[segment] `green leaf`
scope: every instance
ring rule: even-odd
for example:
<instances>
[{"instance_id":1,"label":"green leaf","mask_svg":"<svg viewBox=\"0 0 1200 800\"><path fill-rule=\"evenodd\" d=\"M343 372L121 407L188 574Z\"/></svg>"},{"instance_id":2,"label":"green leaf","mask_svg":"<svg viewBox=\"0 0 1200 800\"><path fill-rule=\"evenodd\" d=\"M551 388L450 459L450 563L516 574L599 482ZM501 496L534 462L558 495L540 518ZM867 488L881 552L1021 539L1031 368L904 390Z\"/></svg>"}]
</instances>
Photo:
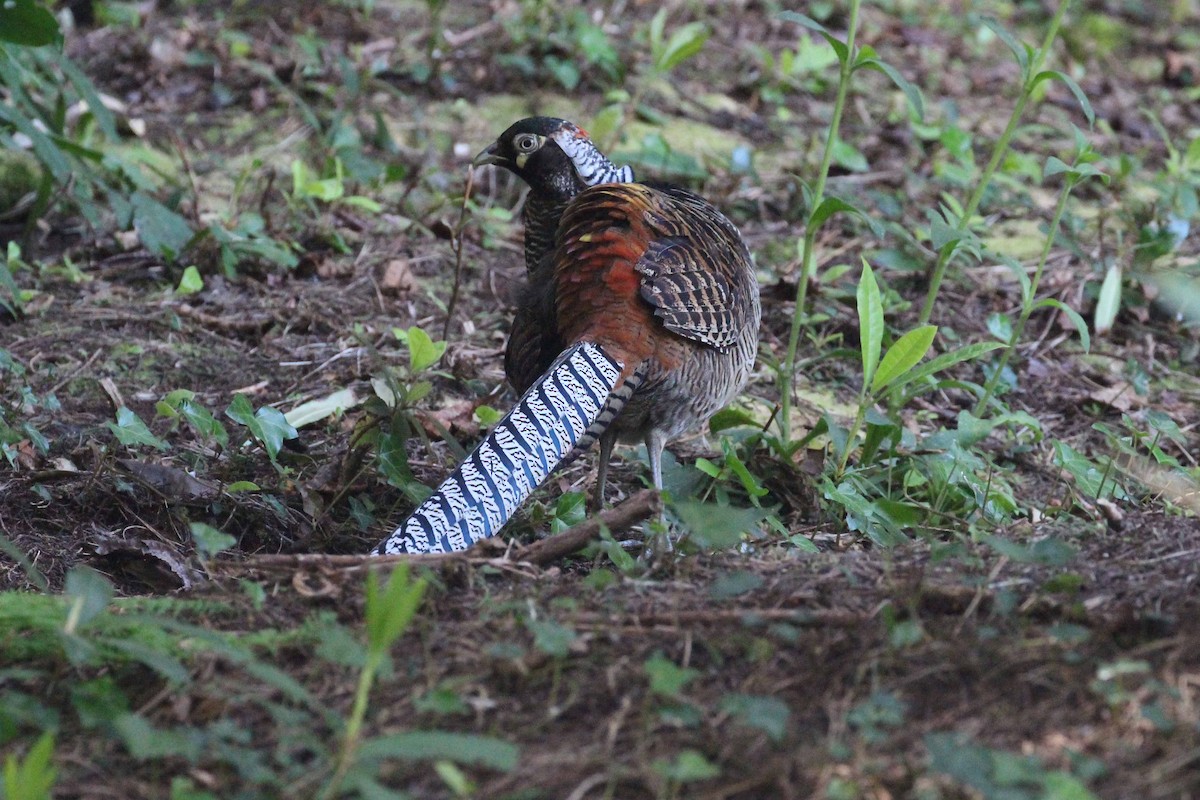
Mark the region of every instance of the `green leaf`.
<instances>
[{"instance_id":1,"label":"green leaf","mask_svg":"<svg viewBox=\"0 0 1200 800\"><path fill-rule=\"evenodd\" d=\"M712 433L718 433L724 430L740 426L746 426L758 428L762 427L762 423L744 410L732 407L727 407L714 414L709 421L709 428Z\"/></svg>"},{"instance_id":2,"label":"green leaf","mask_svg":"<svg viewBox=\"0 0 1200 800\"><path fill-rule=\"evenodd\" d=\"M1100 289L1094 316L1094 329L1097 336L1103 336L1111 330L1120 307L1122 282L1122 271L1120 266L1114 262L1108 268Z\"/></svg>"},{"instance_id":3,"label":"green leaf","mask_svg":"<svg viewBox=\"0 0 1200 800\"><path fill-rule=\"evenodd\" d=\"M764 731L772 741L779 742L784 738L791 711L785 702L775 697L766 695L731 694L725 696L721 702L721 709L736 718L740 724Z\"/></svg>"},{"instance_id":4,"label":"green leaf","mask_svg":"<svg viewBox=\"0 0 1200 800\"><path fill-rule=\"evenodd\" d=\"M54 747L54 731L46 730L21 760L13 752L7 755L4 763L3 784L4 791L2 796L11 800L49 800L57 775L52 763Z\"/></svg>"},{"instance_id":5,"label":"green leaf","mask_svg":"<svg viewBox=\"0 0 1200 800\"><path fill-rule=\"evenodd\" d=\"M342 413L360 404L362 400L357 397L353 388L349 387L334 392L324 397L300 404L284 415L286 422L297 429Z\"/></svg>"},{"instance_id":6,"label":"green leaf","mask_svg":"<svg viewBox=\"0 0 1200 800\"><path fill-rule=\"evenodd\" d=\"M849 57L849 50L847 45L835 37L820 23L805 15L794 11L785 11L778 14L778 19L797 23L819 34L834 50L840 63L845 64Z\"/></svg>"},{"instance_id":7,"label":"green leaf","mask_svg":"<svg viewBox=\"0 0 1200 800\"><path fill-rule=\"evenodd\" d=\"M295 439L298 435L296 429L288 423L284 414L276 409L268 406L264 406L259 408L255 414L257 425L250 428L253 434L261 441L270 458L275 459L285 439Z\"/></svg>"},{"instance_id":8,"label":"green leaf","mask_svg":"<svg viewBox=\"0 0 1200 800\"><path fill-rule=\"evenodd\" d=\"M693 749L686 749L677 754L673 762L669 762L664 759L656 759L653 763L654 770L670 781L680 784L705 780L717 777L721 774L720 768L708 760L703 754Z\"/></svg>"},{"instance_id":9,"label":"green leaf","mask_svg":"<svg viewBox=\"0 0 1200 800\"><path fill-rule=\"evenodd\" d=\"M252 481L236 481L225 487L225 491L232 494L242 492L248 492L261 491L260 487Z\"/></svg>"},{"instance_id":10,"label":"green leaf","mask_svg":"<svg viewBox=\"0 0 1200 800\"><path fill-rule=\"evenodd\" d=\"M394 334L408 345L410 359L410 370L414 373L419 372L431 366L439 360L446 350L447 343L443 341L434 342L428 334L421 328L416 325L407 329L394 329Z\"/></svg>"},{"instance_id":11,"label":"green leaf","mask_svg":"<svg viewBox=\"0 0 1200 800\"><path fill-rule=\"evenodd\" d=\"M1033 305L1033 309L1044 307L1053 307L1063 312L1070 320L1079 334L1084 351L1090 353L1090 337L1086 323L1079 313L1056 298L1044 298Z\"/></svg>"},{"instance_id":12,"label":"green leaf","mask_svg":"<svg viewBox=\"0 0 1200 800\"><path fill-rule=\"evenodd\" d=\"M1089 128L1094 127L1095 113L1087 96L1075 80L1063 72L1056 70L1044 70L1036 75L1031 85L1031 89L1046 80L1057 80L1063 83L1073 94L1087 118Z\"/></svg>"},{"instance_id":13,"label":"green leaf","mask_svg":"<svg viewBox=\"0 0 1200 800\"><path fill-rule=\"evenodd\" d=\"M1042 180L1061 173L1070 172L1074 169L1056 156L1049 156L1046 161L1043 169Z\"/></svg>"},{"instance_id":14,"label":"green leaf","mask_svg":"<svg viewBox=\"0 0 1200 800\"><path fill-rule=\"evenodd\" d=\"M534 636L534 643L536 648L547 655L557 658L564 658L570 653L570 649L579 636L571 626L561 624L551 619L545 618L536 619L527 618L525 622L526 626Z\"/></svg>"},{"instance_id":15,"label":"green leaf","mask_svg":"<svg viewBox=\"0 0 1200 800\"><path fill-rule=\"evenodd\" d=\"M698 671L692 668L680 667L660 653L656 653L645 661L643 667L650 680L649 688L652 693L669 698L676 698L686 685L693 679L699 675Z\"/></svg>"},{"instance_id":16,"label":"green leaf","mask_svg":"<svg viewBox=\"0 0 1200 800\"><path fill-rule=\"evenodd\" d=\"M905 385L938 373L961 362L974 360L989 352L1007 346L1003 343L997 342L984 342L968 345L942 354L895 380L890 387L890 391L895 391Z\"/></svg>"},{"instance_id":17,"label":"green leaf","mask_svg":"<svg viewBox=\"0 0 1200 800\"><path fill-rule=\"evenodd\" d=\"M408 564L400 563L390 574L386 584L381 588L378 570L369 570L366 591L366 624L369 652L376 655L383 655L408 627L418 608L424 593L426 582L423 578L410 580Z\"/></svg>"},{"instance_id":18,"label":"green leaf","mask_svg":"<svg viewBox=\"0 0 1200 800\"><path fill-rule=\"evenodd\" d=\"M297 437L297 431L287 421L284 415L276 409L266 406L259 408L255 413L249 400L245 395L238 394L224 413L235 421L247 427L251 434L265 449L269 457L274 461L285 439L293 439Z\"/></svg>"},{"instance_id":19,"label":"green leaf","mask_svg":"<svg viewBox=\"0 0 1200 800\"><path fill-rule=\"evenodd\" d=\"M1113 474L1108 474L1092 461L1064 442L1056 440L1052 443L1055 451L1055 463L1073 476L1079 489L1085 494L1094 498L1110 495L1120 497L1125 494L1116 483Z\"/></svg>"},{"instance_id":20,"label":"green leaf","mask_svg":"<svg viewBox=\"0 0 1200 800\"><path fill-rule=\"evenodd\" d=\"M826 197L813 212L806 225L806 232L818 228L835 213L843 211L853 213L863 218L867 217L861 210L847 202L836 197Z\"/></svg>"},{"instance_id":21,"label":"green leaf","mask_svg":"<svg viewBox=\"0 0 1200 800\"><path fill-rule=\"evenodd\" d=\"M762 586L763 580L759 575L753 572L740 570L719 575L709 586L709 594L713 599L720 600L728 599L748 593L757 589Z\"/></svg>"},{"instance_id":22,"label":"green leaf","mask_svg":"<svg viewBox=\"0 0 1200 800\"><path fill-rule=\"evenodd\" d=\"M1000 38L1010 50L1021 69L1023 81L1026 77L1029 66L1029 52L1027 46L1020 43L995 19L990 17L983 17L982 23Z\"/></svg>"},{"instance_id":23,"label":"green leaf","mask_svg":"<svg viewBox=\"0 0 1200 800\"><path fill-rule=\"evenodd\" d=\"M446 760L462 764L472 764L507 772L516 767L519 755L519 747L508 742L492 737L432 730L418 730L376 737L364 742L358 752L358 759L369 762L392 758L409 761Z\"/></svg>"},{"instance_id":24,"label":"green leaf","mask_svg":"<svg viewBox=\"0 0 1200 800\"><path fill-rule=\"evenodd\" d=\"M224 447L228 445L228 434L222 423L205 407L189 398L179 403L178 410L199 437L212 439Z\"/></svg>"},{"instance_id":25,"label":"green leaf","mask_svg":"<svg viewBox=\"0 0 1200 800\"><path fill-rule=\"evenodd\" d=\"M130 199L133 207L133 223L144 246L169 261L175 260L183 251L193 237L193 232L187 220L148 195L141 192L134 192Z\"/></svg>"},{"instance_id":26,"label":"green leaf","mask_svg":"<svg viewBox=\"0 0 1200 800\"><path fill-rule=\"evenodd\" d=\"M8 0L0 4L0 41L32 47L38 47L55 43L60 39L59 27L56 19L49 11L31 0Z\"/></svg>"},{"instance_id":27,"label":"green leaf","mask_svg":"<svg viewBox=\"0 0 1200 800\"><path fill-rule=\"evenodd\" d=\"M684 61L700 52L711 34L705 23L697 22L692 22L675 31L662 49L655 54L655 69L661 72L668 72Z\"/></svg>"},{"instance_id":28,"label":"green leaf","mask_svg":"<svg viewBox=\"0 0 1200 800\"><path fill-rule=\"evenodd\" d=\"M117 412L117 423L109 422L105 423L120 442L127 447L134 447L144 445L151 446L161 451L168 449L168 444L154 435L136 413L127 407L122 406Z\"/></svg>"},{"instance_id":29,"label":"green leaf","mask_svg":"<svg viewBox=\"0 0 1200 800\"><path fill-rule=\"evenodd\" d=\"M113 586L108 579L95 570L84 566L78 566L71 569L66 578L65 593L69 606L67 618L64 624L64 633L73 634L83 625L95 618L106 609L113 596Z\"/></svg>"},{"instance_id":30,"label":"green leaf","mask_svg":"<svg viewBox=\"0 0 1200 800\"><path fill-rule=\"evenodd\" d=\"M872 269L864 257L862 273L856 293L856 297L860 328L860 344L864 387L870 384L873 379L879 362L884 328L884 319L881 295Z\"/></svg>"},{"instance_id":31,"label":"green leaf","mask_svg":"<svg viewBox=\"0 0 1200 800\"><path fill-rule=\"evenodd\" d=\"M118 139L118 134L115 120L112 113L103 102L95 86L74 61L61 50L52 50L54 63L61 69L86 102L89 111L99 126L104 135L114 142Z\"/></svg>"},{"instance_id":32,"label":"green leaf","mask_svg":"<svg viewBox=\"0 0 1200 800\"><path fill-rule=\"evenodd\" d=\"M204 288L204 282L197 267L193 265L190 265L185 268L178 285L176 289L176 294L183 295L189 295L194 294L200 291Z\"/></svg>"},{"instance_id":33,"label":"green leaf","mask_svg":"<svg viewBox=\"0 0 1200 800\"><path fill-rule=\"evenodd\" d=\"M192 522L189 526L192 536L201 559L207 560L237 544L237 538L202 522Z\"/></svg>"},{"instance_id":34,"label":"green leaf","mask_svg":"<svg viewBox=\"0 0 1200 800\"><path fill-rule=\"evenodd\" d=\"M880 72L888 77L904 94L910 106L915 112L919 120L924 120L924 103L922 94L919 88L907 80L894 67L875 57L864 58L860 55L859 60L854 69L868 69Z\"/></svg>"},{"instance_id":35,"label":"green leaf","mask_svg":"<svg viewBox=\"0 0 1200 800\"><path fill-rule=\"evenodd\" d=\"M1056 567L1065 566L1077 556L1078 550L1060 539L1049 537L1042 538L1028 544L1013 541L995 534L985 534L982 540L1002 555L1017 563L1030 563Z\"/></svg>"},{"instance_id":36,"label":"green leaf","mask_svg":"<svg viewBox=\"0 0 1200 800\"><path fill-rule=\"evenodd\" d=\"M902 376L918 363L927 353L937 332L937 325L924 325L907 332L888 349L881 362L872 382L872 392L877 393Z\"/></svg>"},{"instance_id":37,"label":"green leaf","mask_svg":"<svg viewBox=\"0 0 1200 800\"><path fill-rule=\"evenodd\" d=\"M741 508L683 499L673 504L673 509L688 532L689 541L705 551L724 549L736 546L741 540L743 534L756 530L759 522L768 513L762 508Z\"/></svg>"}]
</instances>

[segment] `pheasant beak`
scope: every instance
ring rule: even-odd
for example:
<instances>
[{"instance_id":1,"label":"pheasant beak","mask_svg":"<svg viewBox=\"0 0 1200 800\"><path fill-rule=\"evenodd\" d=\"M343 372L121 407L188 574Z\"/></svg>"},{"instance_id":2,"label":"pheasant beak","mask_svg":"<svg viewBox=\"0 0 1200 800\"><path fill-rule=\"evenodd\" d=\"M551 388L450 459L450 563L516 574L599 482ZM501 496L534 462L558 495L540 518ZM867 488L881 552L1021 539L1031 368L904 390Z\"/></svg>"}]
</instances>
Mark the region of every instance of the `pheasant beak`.
<instances>
[{"instance_id":1,"label":"pheasant beak","mask_svg":"<svg viewBox=\"0 0 1200 800\"><path fill-rule=\"evenodd\" d=\"M480 167L486 165L508 166L509 161L498 153L498 141L478 154L472 161L472 167Z\"/></svg>"}]
</instances>

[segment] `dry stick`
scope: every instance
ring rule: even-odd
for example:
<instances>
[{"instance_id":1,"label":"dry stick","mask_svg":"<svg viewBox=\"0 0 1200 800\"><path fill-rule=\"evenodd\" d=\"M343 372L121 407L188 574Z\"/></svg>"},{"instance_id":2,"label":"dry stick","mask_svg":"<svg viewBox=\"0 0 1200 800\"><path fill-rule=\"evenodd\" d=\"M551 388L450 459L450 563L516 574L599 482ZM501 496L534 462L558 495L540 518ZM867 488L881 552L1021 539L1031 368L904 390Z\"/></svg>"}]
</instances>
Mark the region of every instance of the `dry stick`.
<instances>
[{"instance_id":1,"label":"dry stick","mask_svg":"<svg viewBox=\"0 0 1200 800\"><path fill-rule=\"evenodd\" d=\"M611 531L625 529L662 511L662 500L656 489L644 489L626 499L622 503L570 528L561 534L535 542L514 553L514 559L538 565L549 563L581 549L599 535L602 525Z\"/></svg>"},{"instance_id":2,"label":"dry stick","mask_svg":"<svg viewBox=\"0 0 1200 800\"><path fill-rule=\"evenodd\" d=\"M521 548L516 548L506 557L499 558L482 555L478 545L467 550L447 553L411 554L382 556L370 555L332 555L318 554L254 555L237 562L221 562L220 567L233 570L256 569L345 568L349 571L403 562L418 566L439 566L457 563L489 563L504 561L544 565L581 549L599 534L602 526L612 531L625 529L661 511L662 501L656 490L647 489L634 494L621 503L559 534Z\"/></svg>"},{"instance_id":3,"label":"dry stick","mask_svg":"<svg viewBox=\"0 0 1200 800\"><path fill-rule=\"evenodd\" d=\"M473 185L474 167L468 167L468 174L458 221L452 232L451 244L455 254L455 273L451 296L448 302L445 321L442 333L442 340L448 340L449 331L460 292L463 263L463 232L466 224L468 203Z\"/></svg>"}]
</instances>

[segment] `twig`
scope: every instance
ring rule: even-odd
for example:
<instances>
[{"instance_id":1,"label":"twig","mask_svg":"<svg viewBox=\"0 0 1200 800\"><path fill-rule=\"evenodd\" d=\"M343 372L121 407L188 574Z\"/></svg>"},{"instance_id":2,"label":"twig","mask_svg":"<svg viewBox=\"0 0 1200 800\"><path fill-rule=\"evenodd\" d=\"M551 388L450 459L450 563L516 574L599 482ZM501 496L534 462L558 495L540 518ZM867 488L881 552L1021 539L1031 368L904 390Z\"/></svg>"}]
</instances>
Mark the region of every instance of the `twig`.
<instances>
[{"instance_id":1,"label":"twig","mask_svg":"<svg viewBox=\"0 0 1200 800\"><path fill-rule=\"evenodd\" d=\"M416 566L438 567L453 564L503 564L520 563L545 565L581 549L597 536L602 525L612 531L623 530L661 511L661 499L656 490L647 489L634 494L621 503L561 533L523 547L514 548L504 556L483 555L488 547L495 547L494 540L485 540L471 548L460 552L378 556L374 555L276 554L252 555L240 561L221 561L220 567L234 572L249 569L280 570L326 568L356 572L372 567L406 562Z\"/></svg>"},{"instance_id":2,"label":"twig","mask_svg":"<svg viewBox=\"0 0 1200 800\"><path fill-rule=\"evenodd\" d=\"M460 292L463 263L463 233L467 220L467 214L468 204L473 185L474 168L469 166L459 218L455 227L452 232L451 246L455 254L455 273L451 296L447 305L446 317L442 333L442 340L448 340L449 331Z\"/></svg>"},{"instance_id":3,"label":"twig","mask_svg":"<svg viewBox=\"0 0 1200 800\"><path fill-rule=\"evenodd\" d=\"M628 498L620 504L570 528L561 534L535 542L514 553L513 558L538 565L549 563L581 549L598 536L602 525L612 531L625 529L662 511L661 497L655 489L645 489Z\"/></svg>"}]
</instances>

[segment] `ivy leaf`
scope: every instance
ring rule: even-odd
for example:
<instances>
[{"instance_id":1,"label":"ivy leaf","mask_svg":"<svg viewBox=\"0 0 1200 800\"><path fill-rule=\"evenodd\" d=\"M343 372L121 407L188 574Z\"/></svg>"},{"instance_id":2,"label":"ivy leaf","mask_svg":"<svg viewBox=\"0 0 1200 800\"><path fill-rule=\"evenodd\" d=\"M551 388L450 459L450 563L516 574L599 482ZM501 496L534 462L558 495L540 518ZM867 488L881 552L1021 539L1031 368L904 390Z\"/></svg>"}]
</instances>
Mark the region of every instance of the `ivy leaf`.
<instances>
[{"instance_id":1,"label":"ivy leaf","mask_svg":"<svg viewBox=\"0 0 1200 800\"><path fill-rule=\"evenodd\" d=\"M168 449L168 445L153 434L136 413L127 407L123 406L117 410L117 423L110 422L106 423L109 428L120 442L127 447L135 447L145 445L153 447L161 451Z\"/></svg>"}]
</instances>

